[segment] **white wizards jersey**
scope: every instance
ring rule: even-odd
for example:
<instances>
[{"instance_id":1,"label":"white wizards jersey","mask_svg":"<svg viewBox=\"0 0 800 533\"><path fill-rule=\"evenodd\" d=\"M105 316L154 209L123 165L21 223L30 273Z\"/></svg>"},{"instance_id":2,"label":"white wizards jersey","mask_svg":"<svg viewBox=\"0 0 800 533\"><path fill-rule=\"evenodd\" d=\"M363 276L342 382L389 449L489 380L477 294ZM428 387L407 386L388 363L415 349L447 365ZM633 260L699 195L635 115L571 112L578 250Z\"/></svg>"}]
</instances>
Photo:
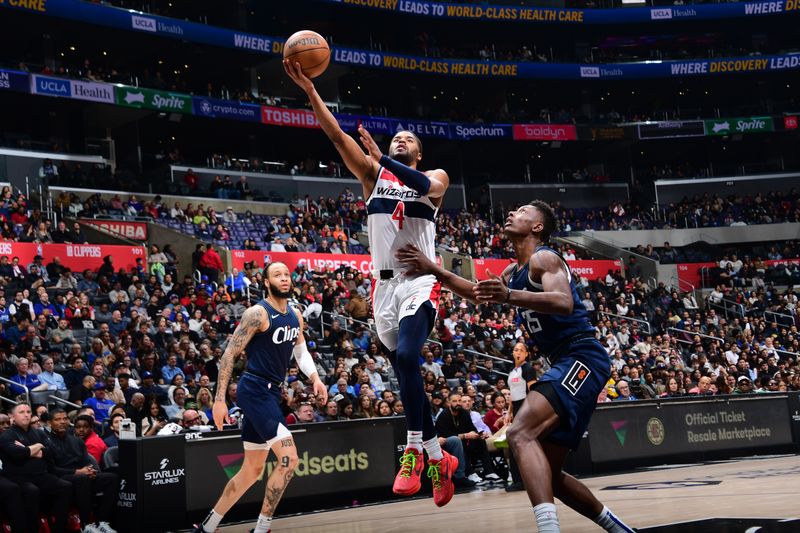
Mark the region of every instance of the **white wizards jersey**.
<instances>
[{"instance_id":1,"label":"white wizards jersey","mask_svg":"<svg viewBox=\"0 0 800 533\"><path fill-rule=\"evenodd\" d=\"M374 270L395 269L406 270L395 257L395 252L409 243L414 245L430 259L436 261L435 253L436 217L438 209L427 196L423 197L417 192L405 185L386 168L381 167L373 190L367 202L369 241Z\"/></svg>"}]
</instances>

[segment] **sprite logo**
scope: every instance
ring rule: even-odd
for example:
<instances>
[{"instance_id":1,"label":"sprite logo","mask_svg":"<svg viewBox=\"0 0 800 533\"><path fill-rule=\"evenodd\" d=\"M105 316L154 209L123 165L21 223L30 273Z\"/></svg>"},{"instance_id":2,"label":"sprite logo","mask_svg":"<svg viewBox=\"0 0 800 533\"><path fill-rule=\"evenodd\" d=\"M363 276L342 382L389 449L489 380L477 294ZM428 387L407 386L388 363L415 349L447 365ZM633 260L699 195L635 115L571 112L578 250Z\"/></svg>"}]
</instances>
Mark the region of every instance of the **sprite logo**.
<instances>
[{"instance_id":1,"label":"sprite logo","mask_svg":"<svg viewBox=\"0 0 800 533\"><path fill-rule=\"evenodd\" d=\"M627 433L626 425L627 427L627 421L612 421L611 425L620 444L624 447Z\"/></svg>"},{"instance_id":2,"label":"sprite logo","mask_svg":"<svg viewBox=\"0 0 800 533\"><path fill-rule=\"evenodd\" d=\"M709 120L705 121L705 129L707 135L729 135L734 133L738 133L742 134L746 133L767 132L774 131L773 121L771 117L750 117L746 118L737 118L731 119Z\"/></svg>"}]
</instances>

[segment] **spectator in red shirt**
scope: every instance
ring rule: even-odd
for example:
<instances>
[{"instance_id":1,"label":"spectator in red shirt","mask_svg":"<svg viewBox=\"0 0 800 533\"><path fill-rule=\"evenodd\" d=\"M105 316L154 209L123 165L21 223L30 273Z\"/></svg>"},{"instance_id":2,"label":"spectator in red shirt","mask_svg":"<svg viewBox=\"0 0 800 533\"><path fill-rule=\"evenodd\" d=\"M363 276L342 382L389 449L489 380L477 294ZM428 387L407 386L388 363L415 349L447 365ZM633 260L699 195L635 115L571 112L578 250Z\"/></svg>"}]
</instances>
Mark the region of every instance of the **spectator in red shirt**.
<instances>
[{"instance_id":1,"label":"spectator in red shirt","mask_svg":"<svg viewBox=\"0 0 800 533\"><path fill-rule=\"evenodd\" d=\"M94 431L94 420L88 415L81 415L76 418L74 425L74 432L76 436L84 441L88 452L99 464L103 464L102 461L103 455L108 447L98 435Z\"/></svg>"},{"instance_id":2,"label":"spectator in red shirt","mask_svg":"<svg viewBox=\"0 0 800 533\"><path fill-rule=\"evenodd\" d=\"M493 433L495 433L505 425L506 401L504 395L499 391L492 394L493 408L484 415L483 420Z\"/></svg>"},{"instance_id":3,"label":"spectator in red shirt","mask_svg":"<svg viewBox=\"0 0 800 533\"><path fill-rule=\"evenodd\" d=\"M200 259L199 261L199 265L206 275L208 275L210 281L218 281L219 276L219 272L223 270L223 264L220 256L213 246L209 245L206 251Z\"/></svg>"},{"instance_id":4,"label":"spectator in red shirt","mask_svg":"<svg viewBox=\"0 0 800 533\"><path fill-rule=\"evenodd\" d=\"M198 184L198 176L194 173L192 169L188 169L184 177L184 181L188 188L190 192L196 191Z\"/></svg>"}]
</instances>

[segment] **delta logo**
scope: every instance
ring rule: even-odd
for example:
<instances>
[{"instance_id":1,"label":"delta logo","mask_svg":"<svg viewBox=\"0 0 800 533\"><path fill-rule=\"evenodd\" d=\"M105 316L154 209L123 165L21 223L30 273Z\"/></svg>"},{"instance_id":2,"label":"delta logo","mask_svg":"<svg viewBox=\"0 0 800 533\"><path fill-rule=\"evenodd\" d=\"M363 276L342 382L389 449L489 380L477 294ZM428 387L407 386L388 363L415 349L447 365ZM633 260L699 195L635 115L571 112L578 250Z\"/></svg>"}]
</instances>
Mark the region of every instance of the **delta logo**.
<instances>
[{"instance_id":1,"label":"delta logo","mask_svg":"<svg viewBox=\"0 0 800 533\"><path fill-rule=\"evenodd\" d=\"M611 426L617 438L620 443L620 445L624 447L627 433L627 421L611 421Z\"/></svg>"}]
</instances>

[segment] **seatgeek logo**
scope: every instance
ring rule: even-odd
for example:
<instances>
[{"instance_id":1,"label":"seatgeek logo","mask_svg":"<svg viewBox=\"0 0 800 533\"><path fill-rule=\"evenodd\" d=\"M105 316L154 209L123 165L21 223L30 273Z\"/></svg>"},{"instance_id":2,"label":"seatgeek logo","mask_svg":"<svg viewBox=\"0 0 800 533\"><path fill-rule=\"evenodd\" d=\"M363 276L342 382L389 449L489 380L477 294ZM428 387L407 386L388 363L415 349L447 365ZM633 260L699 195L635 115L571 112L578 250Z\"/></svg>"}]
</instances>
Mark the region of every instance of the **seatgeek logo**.
<instances>
[{"instance_id":1,"label":"seatgeek logo","mask_svg":"<svg viewBox=\"0 0 800 533\"><path fill-rule=\"evenodd\" d=\"M132 15L131 21L133 29L144 31L153 32L157 32L157 24L156 20L148 17L144 17L135 15Z\"/></svg>"},{"instance_id":2,"label":"seatgeek logo","mask_svg":"<svg viewBox=\"0 0 800 533\"><path fill-rule=\"evenodd\" d=\"M152 486L180 483L180 478L185 476L185 468L167 469L170 461L169 458L163 458L159 464L159 470L144 473L144 481L150 481L151 485Z\"/></svg>"}]
</instances>

